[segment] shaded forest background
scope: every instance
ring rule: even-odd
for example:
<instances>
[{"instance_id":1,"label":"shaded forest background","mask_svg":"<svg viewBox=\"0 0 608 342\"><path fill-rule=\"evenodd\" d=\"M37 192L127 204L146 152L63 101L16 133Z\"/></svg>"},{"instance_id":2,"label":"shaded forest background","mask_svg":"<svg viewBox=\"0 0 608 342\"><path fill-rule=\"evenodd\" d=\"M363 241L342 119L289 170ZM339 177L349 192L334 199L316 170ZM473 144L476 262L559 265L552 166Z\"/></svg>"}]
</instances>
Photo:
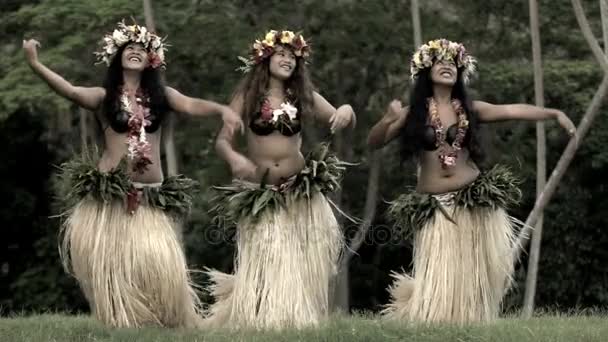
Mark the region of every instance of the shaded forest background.
<instances>
[{"instance_id":1,"label":"shaded forest background","mask_svg":"<svg viewBox=\"0 0 608 342\"><path fill-rule=\"evenodd\" d=\"M132 17L144 24L142 2L117 0L91 1L69 0L1 0L0 15L0 145L2 160L0 167L0 313L88 310L74 280L65 274L60 265L57 248L58 202L53 193L55 167L94 142L95 129L91 115L59 97L31 72L22 55L21 44L23 37L41 40L40 60L75 84L85 86L101 85L106 67L93 65L98 40L121 19ZM409 58L414 48L409 0L301 0L297 2L274 0L156 0L153 4L157 32L170 41L166 82L188 95L226 102L239 79L237 56L245 54L249 43L270 28L301 30L313 45L312 75L319 92L335 105L350 103L358 115L357 129L335 138L334 145L345 160L360 163L348 171L341 193L335 198L349 214L363 216L370 164L365 136L393 97L404 99L409 83ZM603 176L608 170L608 109L603 108L546 210L536 298L537 307L564 310L608 307L608 180ZM533 72L527 0L421 1L422 41L442 37L462 42L479 61L479 73L470 86L471 97L495 103L534 102ZM377 311L387 302L390 271L410 268L412 250L410 243L391 236L384 215L387 202L414 185L414 165L400 162L395 143L376 156L381 163L379 193L374 220L363 243L348 265L347 282L339 286L340 305L355 310ZM577 124L603 76L583 39L568 0L539 0L546 106L563 109ZM535 201L536 145L534 123L512 122L484 126L489 163L507 163L523 180L524 202L511 213L524 221ZM175 142L178 171L199 181L203 189L229 181L228 168L213 151L213 142L220 123L218 119L194 119L175 114ZM211 226L207 205L210 194L202 190L183 232L188 256L192 268L211 267L231 271L234 246L220 228ZM567 136L555 122L547 123L547 166L551 171L567 142ZM516 286L507 297L505 311L521 307L527 262L525 254L516 271ZM602 36L598 0L584 0L583 4L600 45ZM305 148L327 137L327 131L312 123L305 131ZM348 237L358 228L345 225Z\"/></svg>"}]
</instances>

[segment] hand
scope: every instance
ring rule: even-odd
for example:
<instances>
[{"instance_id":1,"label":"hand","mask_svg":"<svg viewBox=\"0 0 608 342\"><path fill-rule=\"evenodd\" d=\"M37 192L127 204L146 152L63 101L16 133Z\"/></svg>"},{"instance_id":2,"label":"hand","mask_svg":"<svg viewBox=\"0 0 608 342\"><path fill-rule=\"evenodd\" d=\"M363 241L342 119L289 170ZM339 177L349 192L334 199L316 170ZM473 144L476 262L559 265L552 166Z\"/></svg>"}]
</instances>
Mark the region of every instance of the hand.
<instances>
[{"instance_id":1,"label":"hand","mask_svg":"<svg viewBox=\"0 0 608 342\"><path fill-rule=\"evenodd\" d=\"M231 170L234 178L241 179L252 179L256 177L257 171L257 167L251 160L240 154L238 154L231 160L230 164Z\"/></svg>"},{"instance_id":2,"label":"hand","mask_svg":"<svg viewBox=\"0 0 608 342\"><path fill-rule=\"evenodd\" d=\"M403 105L401 101L397 100L393 100L389 105L385 114L384 117L387 121L394 122L401 118L401 117L403 113Z\"/></svg>"},{"instance_id":3,"label":"hand","mask_svg":"<svg viewBox=\"0 0 608 342\"><path fill-rule=\"evenodd\" d=\"M225 126L226 126L229 131L231 135L238 129L244 135L244 125L241 117L234 111L229 107L223 105L221 112L221 116Z\"/></svg>"},{"instance_id":4,"label":"hand","mask_svg":"<svg viewBox=\"0 0 608 342\"><path fill-rule=\"evenodd\" d=\"M565 129L566 129L568 133L570 136L574 136L576 132L576 127L566 114L561 111L557 110L554 111L556 111L557 119L558 123Z\"/></svg>"},{"instance_id":5,"label":"hand","mask_svg":"<svg viewBox=\"0 0 608 342\"><path fill-rule=\"evenodd\" d=\"M23 40L23 49L27 60L30 65L39 60L38 59L37 48L41 46L39 42L33 39L28 39L30 40Z\"/></svg>"},{"instance_id":6,"label":"hand","mask_svg":"<svg viewBox=\"0 0 608 342\"><path fill-rule=\"evenodd\" d=\"M345 127L349 125L355 116L355 113L350 105L344 105L339 107L329 120L330 125L331 123L331 129L330 127L332 133Z\"/></svg>"}]
</instances>

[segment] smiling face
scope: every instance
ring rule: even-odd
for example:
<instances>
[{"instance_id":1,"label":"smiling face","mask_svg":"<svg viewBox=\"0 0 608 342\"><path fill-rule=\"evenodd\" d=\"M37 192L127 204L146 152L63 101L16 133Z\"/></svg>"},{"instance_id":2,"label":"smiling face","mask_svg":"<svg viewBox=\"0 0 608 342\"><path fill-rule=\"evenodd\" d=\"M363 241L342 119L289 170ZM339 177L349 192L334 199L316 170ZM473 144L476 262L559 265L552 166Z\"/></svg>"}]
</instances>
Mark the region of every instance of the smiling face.
<instances>
[{"instance_id":1,"label":"smiling face","mask_svg":"<svg viewBox=\"0 0 608 342\"><path fill-rule=\"evenodd\" d=\"M457 68L453 60L440 60L435 62L431 69L431 79L433 83L443 85L452 86L456 83L457 79Z\"/></svg>"},{"instance_id":2,"label":"smiling face","mask_svg":"<svg viewBox=\"0 0 608 342\"><path fill-rule=\"evenodd\" d=\"M294 72L297 62L296 57L293 52L289 49L283 46L277 46L275 49L275 53L270 57L269 64L270 75L275 78L284 81L290 78Z\"/></svg>"},{"instance_id":3,"label":"smiling face","mask_svg":"<svg viewBox=\"0 0 608 342\"><path fill-rule=\"evenodd\" d=\"M124 69L131 70L143 71L149 64L148 56L148 52L141 43L129 43L123 51L121 58L122 65Z\"/></svg>"}]
</instances>

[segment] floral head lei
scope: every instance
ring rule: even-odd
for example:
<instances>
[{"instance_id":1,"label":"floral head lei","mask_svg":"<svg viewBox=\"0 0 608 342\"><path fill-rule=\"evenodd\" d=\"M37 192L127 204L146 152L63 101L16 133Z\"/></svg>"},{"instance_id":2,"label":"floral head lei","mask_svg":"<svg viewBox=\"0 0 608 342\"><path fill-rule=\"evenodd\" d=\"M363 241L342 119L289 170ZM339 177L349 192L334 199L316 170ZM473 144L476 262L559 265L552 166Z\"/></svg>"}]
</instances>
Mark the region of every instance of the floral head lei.
<instances>
[{"instance_id":1,"label":"floral head lei","mask_svg":"<svg viewBox=\"0 0 608 342\"><path fill-rule=\"evenodd\" d=\"M253 67L257 65L274 54L277 46L286 46L293 50L296 57L300 57L306 60L311 55L311 48L301 34L285 30L280 31L274 30L270 30L265 34L264 39L256 39L252 46L247 58L240 56L237 58L245 64L236 70L242 71L244 73L251 71Z\"/></svg>"},{"instance_id":2,"label":"floral head lei","mask_svg":"<svg viewBox=\"0 0 608 342\"><path fill-rule=\"evenodd\" d=\"M445 39L432 40L418 48L411 60L410 65L411 79L415 80L419 72L424 69L432 67L434 62L443 60L450 61L454 61L458 69L463 68L463 79L466 84L474 74L476 69L476 59L467 54L465 47L459 43L450 41Z\"/></svg>"},{"instance_id":3,"label":"floral head lei","mask_svg":"<svg viewBox=\"0 0 608 342\"><path fill-rule=\"evenodd\" d=\"M101 50L96 52L97 64L104 63L109 66L113 57L121 47L129 43L141 43L148 52L148 60L152 68L165 67L165 53L167 44L163 43L164 39L151 32L144 26L140 26L134 23L133 25L126 25L124 21L119 22L117 28L110 34L104 35L101 45Z\"/></svg>"}]
</instances>

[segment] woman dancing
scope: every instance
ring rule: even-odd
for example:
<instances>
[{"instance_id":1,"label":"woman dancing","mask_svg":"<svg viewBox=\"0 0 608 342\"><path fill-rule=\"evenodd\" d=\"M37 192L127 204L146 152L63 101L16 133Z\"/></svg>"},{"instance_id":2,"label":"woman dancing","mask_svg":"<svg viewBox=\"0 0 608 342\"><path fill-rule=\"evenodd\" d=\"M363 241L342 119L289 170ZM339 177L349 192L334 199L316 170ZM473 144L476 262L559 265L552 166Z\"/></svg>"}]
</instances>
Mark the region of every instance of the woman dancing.
<instances>
[{"instance_id":1,"label":"woman dancing","mask_svg":"<svg viewBox=\"0 0 608 342\"><path fill-rule=\"evenodd\" d=\"M114 327L139 327L145 325L156 325L170 327L191 327L200 325L199 300L191 285L178 227L181 215L188 213L191 204L194 182L182 176L164 178L161 167L160 150L161 130L163 121L170 109L200 117L220 112L226 132L237 128L243 122L230 108L208 101L188 97L173 89L162 84L159 69L165 66L165 44L161 38L139 25L126 25L123 20L112 33L104 36L101 51L96 54L99 61L109 65L103 87L81 87L73 85L38 61L37 51L38 42L34 40L23 41L23 47L26 58L33 71L47 83L55 92L80 106L93 111L103 133L104 150L98 162L81 158L63 165L62 177L65 181L66 201L72 204L62 229L61 255L66 269L73 274L80 284L95 317L105 324Z\"/></svg>"},{"instance_id":2,"label":"woman dancing","mask_svg":"<svg viewBox=\"0 0 608 342\"><path fill-rule=\"evenodd\" d=\"M495 105L480 101L470 101L466 93L465 84L475 71L475 59L468 55L463 45L439 38L422 45L415 53L411 61L411 73L414 81L408 108L395 100L390 104L384 117L372 128L368 138L369 145L378 148L400 136L402 141L404 158L415 157L418 164L418 182L415 192L401 195L389 208L389 212L402 232L414 234L413 276L395 274L396 280L390 290L392 298L386 312L397 319L427 322L450 322L461 323L494 320L498 315L502 298L510 283L513 270L512 253L515 243L516 220L505 211L522 197L517 182L506 167L498 166L483 171L478 167L483 158L483 147L478 136L480 123L510 120L536 120L555 119L572 135L575 131L575 126L562 111L523 104Z\"/></svg>"},{"instance_id":3,"label":"woman dancing","mask_svg":"<svg viewBox=\"0 0 608 342\"><path fill-rule=\"evenodd\" d=\"M229 275L215 271L209 272L214 283L211 290L217 301L211 308L208 323L221 326L267 328L300 327L317 324L328 314L330 281L336 271L343 240L341 231L326 195L338 188L345 164L330 154L326 144L321 144L305 159L301 152L303 119L313 118L328 124L333 132L354 123L355 115L350 105L343 105L336 109L314 90L309 77L306 61L310 53L310 48L303 36L292 32L271 30L261 40L256 40L243 69L247 73L236 91L231 106L248 124L246 157L233 148L233 130L226 127L221 131L216 143L217 151L229 164L235 179L230 186L218 188L216 212L224 223L237 225L237 250L234 275Z\"/></svg>"}]
</instances>

